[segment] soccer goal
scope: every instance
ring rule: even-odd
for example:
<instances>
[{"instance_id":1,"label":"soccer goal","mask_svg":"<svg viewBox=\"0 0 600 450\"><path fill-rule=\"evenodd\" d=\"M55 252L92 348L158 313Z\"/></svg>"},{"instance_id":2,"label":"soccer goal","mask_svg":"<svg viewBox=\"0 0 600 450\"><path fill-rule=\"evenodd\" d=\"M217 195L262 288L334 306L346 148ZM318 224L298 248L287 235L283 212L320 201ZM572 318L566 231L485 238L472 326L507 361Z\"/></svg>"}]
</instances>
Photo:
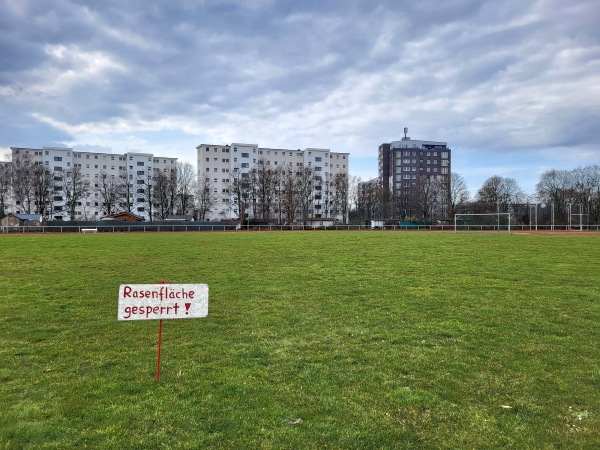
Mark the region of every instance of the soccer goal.
<instances>
[{"instance_id":1,"label":"soccer goal","mask_svg":"<svg viewBox=\"0 0 600 450\"><path fill-rule=\"evenodd\" d=\"M511 214L509 213L465 214L456 214L454 222L455 232L464 231L507 231L510 235L511 231Z\"/></svg>"}]
</instances>

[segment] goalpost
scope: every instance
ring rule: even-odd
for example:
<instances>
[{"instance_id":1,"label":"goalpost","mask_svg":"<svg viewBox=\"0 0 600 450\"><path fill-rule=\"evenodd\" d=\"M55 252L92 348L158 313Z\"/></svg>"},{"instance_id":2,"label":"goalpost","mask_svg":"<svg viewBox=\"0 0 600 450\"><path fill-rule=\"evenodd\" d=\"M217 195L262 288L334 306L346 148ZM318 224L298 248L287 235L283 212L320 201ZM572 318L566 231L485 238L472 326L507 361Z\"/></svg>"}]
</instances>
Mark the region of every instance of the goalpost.
<instances>
[{"instance_id":1,"label":"goalpost","mask_svg":"<svg viewBox=\"0 0 600 450\"><path fill-rule=\"evenodd\" d=\"M511 231L511 213L498 213L476 214L463 213L465 214L455 214L454 224L455 232L462 231L497 231L506 230L510 235Z\"/></svg>"}]
</instances>

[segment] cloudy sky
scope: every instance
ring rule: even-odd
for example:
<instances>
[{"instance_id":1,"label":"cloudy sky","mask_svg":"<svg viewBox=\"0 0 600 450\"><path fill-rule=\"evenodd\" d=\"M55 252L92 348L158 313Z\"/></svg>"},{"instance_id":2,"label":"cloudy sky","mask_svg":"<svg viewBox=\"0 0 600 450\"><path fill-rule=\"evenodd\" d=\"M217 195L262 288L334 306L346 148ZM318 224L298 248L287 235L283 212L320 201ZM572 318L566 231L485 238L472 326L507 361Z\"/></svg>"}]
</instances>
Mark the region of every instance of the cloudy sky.
<instances>
[{"instance_id":1,"label":"cloudy sky","mask_svg":"<svg viewBox=\"0 0 600 450\"><path fill-rule=\"evenodd\" d=\"M550 168L571 169L581 165L600 164L600 6L597 0L408 0L213 0L0 0L0 153L11 147L69 146L78 150L145 151L195 162L195 147L200 144L255 143L264 147L295 148L317 147L351 153L350 173L365 179L377 176L377 148L382 143L401 139L405 125L413 139L447 141L452 151L452 169L465 177L473 194L490 175L514 177L526 192L532 193L541 172Z\"/></svg>"}]
</instances>

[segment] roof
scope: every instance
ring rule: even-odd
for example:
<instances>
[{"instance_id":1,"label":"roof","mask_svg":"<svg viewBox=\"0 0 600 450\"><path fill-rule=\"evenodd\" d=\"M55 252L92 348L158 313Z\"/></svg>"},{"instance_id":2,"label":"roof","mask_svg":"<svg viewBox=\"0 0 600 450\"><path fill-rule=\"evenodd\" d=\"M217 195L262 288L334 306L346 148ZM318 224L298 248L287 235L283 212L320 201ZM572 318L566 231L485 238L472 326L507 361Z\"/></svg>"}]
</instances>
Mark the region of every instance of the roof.
<instances>
[{"instance_id":1,"label":"roof","mask_svg":"<svg viewBox=\"0 0 600 450\"><path fill-rule=\"evenodd\" d=\"M191 215L168 215L165 220L170 221L191 221L193 220L193 216Z\"/></svg>"},{"instance_id":2,"label":"roof","mask_svg":"<svg viewBox=\"0 0 600 450\"><path fill-rule=\"evenodd\" d=\"M21 220L36 220L41 221L42 219L42 215L40 214L30 214L12 213L8 213L7 216L10 215L14 216L20 219Z\"/></svg>"},{"instance_id":3,"label":"roof","mask_svg":"<svg viewBox=\"0 0 600 450\"><path fill-rule=\"evenodd\" d=\"M142 217L131 212L125 211L121 211L123 212L119 212L108 215L101 218L101 220L110 220L118 218L124 216L130 216L134 218L139 221L143 221L143 217Z\"/></svg>"}]
</instances>

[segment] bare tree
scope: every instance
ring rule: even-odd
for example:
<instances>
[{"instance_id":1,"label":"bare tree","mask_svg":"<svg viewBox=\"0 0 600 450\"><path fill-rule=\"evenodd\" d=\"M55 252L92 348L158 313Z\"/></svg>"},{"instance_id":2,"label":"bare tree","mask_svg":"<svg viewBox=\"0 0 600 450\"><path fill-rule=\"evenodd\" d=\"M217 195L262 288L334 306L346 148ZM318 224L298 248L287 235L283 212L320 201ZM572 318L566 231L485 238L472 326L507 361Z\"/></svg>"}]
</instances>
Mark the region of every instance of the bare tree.
<instances>
[{"instance_id":1,"label":"bare tree","mask_svg":"<svg viewBox=\"0 0 600 450\"><path fill-rule=\"evenodd\" d=\"M17 205L26 213L30 213L33 202L34 191L33 186L33 164L31 158L27 155L16 154L13 160L11 174L11 180L12 192Z\"/></svg>"},{"instance_id":2,"label":"bare tree","mask_svg":"<svg viewBox=\"0 0 600 450\"><path fill-rule=\"evenodd\" d=\"M313 197L313 192L312 188L313 180L313 172L311 168L305 167L296 172L296 190L298 194L298 198L300 207L302 220L304 225L308 220Z\"/></svg>"},{"instance_id":3,"label":"bare tree","mask_svg":"<svg viewBox=\"0 0 600 450\"><path fill-rule=\"evenodd\" d=\"M453 171L450 176L449 199L449 209L447 212L448 217L452 218L457 214L463 212L470 197L470 195L467 184L463 177L459 174Z\"/></svg>"},{"instance_id":4,"label":"bare tree","mask_svg":"<svg viewBox=\"0 0 600 450\"><path fill-rule=\"evenodd\" d=\"M178 199L178 174L176 169L172 169L171 171L167 172L167 183L166 187L167 189L168 211L168 215L174 215L177 209Z\"/></svg>"},{"instance_id":5,"label":"bare tree","mask_svg":"<svg viewBox=\"0 0 600 450\"><path fill-rule=\"evenodd\" d=\"M156 215L160 220L164 220L170 213L170 206L169 197L170 190L169 186L170 182L170 176L166 173L160 172L154 177L153 198Z\"/></svg>"},{"instance_id":6,"label":"bare tree","mask_svg":"<svg viewBox=\"0 0 600 450\"><path fill-rule=\"evenodd\" d=\"M176 185L176 192L178 203L179 212L182 214L186 214L191 207L193 207L193 196L195 189L196 180L195 171L191 163L187 162L177 162L176 177L174 182Z\"/></svg>"},{"instance_id":7,"label":"bare tree","mask_svg":"<svg viewBox=\"0 0 600 450\"><path fill-rule=\"evenodd\" d=\"M205 221L210 210L216 202L216 198L213 192L213 186L210 177L205 177L202 173L196 185L195 197L198 214L198 221Z\"/></svg>"},{"instance_id":8,"label":"bare tree","mask_svg":"<svg viewBox=\"0 0 600 450\"><path fill-rule=\"evenodd\" d=\"M271 211L273 207L276 185L276 171L272 169L270 165L266 159L262 158L258 161L258 166L255 171L253 171L255 183L257 210L254 211L255 215L264 220L269 220L271 217Z\"/></svg>"},{"instance_id":9,"label":"bare tree","mask_svg":"<svg viewBox=\"0 0 600 450\"><path fill-rule=\"evenodd\" d=\"M284 175L286 172L286 167L280 167L275 170L274 179L274 212L276 216L278 225L279 224L283 223L284 207L284 199L283 195L284 191Z\"/></svg>"},{"instance_id":10,"label":"bare tree","mask_svg":"<svg viewBox=\"0 0 600 450\"><path fill-rule=\"evenodd\" d=\"M4 216L9 201L9 197L11 185L11 169L12 165L8 162L0 162L0 218Z\"/></svg>"},{"instance_id":11,"label":"bare tree","mask_svg":"<svg viewBox=\"0 0 600 450\"><path fill-rule=\"evenodd\" d=\"M300 207L299 194L297 188L296 174L291 170L290 170L282 174L281 189L281 209L286 222L290 224L295 221L296 211Z\"/></svg>"},{"instance_id":12,"label":"bare tree","mask_svg":"<svg viewBox=\"0 0 600 450\"><path fill-rule=\"evenodd\" d=\"M134 171L130 169L124 168L126 169L119 171L118 188L120 198L119 207L128 212L132 212L133 207L134 181Z\"/></svg>"},{"instance_id":13,"label":"bare tree","mask_svg":"<svg viewBox=\"0 0 600 450\"><path fill-rule=\"evenodd\" d=\"M76 217L76 210L78 205L88 194L90 190L90 183L83 175L80 168L76 167L75 168L71 168L62 172L62 187L65 197L65 206L69 215L70 220L74 221Z\"/></svg>"},{"instance_id":14,"label":"bare tree","mask_svg":"<svg viewBox=\"0 0 600 450\"><path fill-rule=\"evenodd\" d=\"M477 193L477 200L483 203L490 212L509 212L510 207L516 204L524 201L525 196L515 179L511 178L504 178L496 175L487 179Z\"/></svg>"},{"instance_id":15,"label":"bare tree","mask_svg":"<svg viewBox=\"0 0 600 450\"><path fill-rule=\"evenodd\" d=\"M428 217L433 221L436 206L440 206L442 199L442 195L443 189L441 180L426 175L422 175L417 179L414 201L415 208L418 212L420 217L425 221Z\"/></svg>"},{"instance_id":16,"label":"bare tree","mask_svg":"<svg viewBox=\"0 0 600 450\"><path fill-rule=\"evenodd\" d=\"M102 212L106 215L114 214L121 198L122 183L118 180L109 175L106 171L102 170L99 175L94 187L95 192L98 193L101 203Z\"/></svg>"},{"instance_id":17,"label":"bare tree","mask_svg":"<svg viewBox=\"0 0 600 450\"><path fill-rule=\"evenodd\" d=\"M250 180L250 174L239 170L238 168L234 168L232 175L232 183L230 188L232 195L232 207L234 211L239 218L241 225L247 220L248 211L251 204L252 184Z\"/></svg>"},{"instance_id":18,"label":"bare tree","mask_svg":"<svg viewBox=\"0 0 600 450\"><path fill-rule=\"evenodd\" d=\"M600 187L600 166L595 165L593 166L579 167L573 170L572 173L575 201L581 205L583 211L589 215L592 220L597 219L597 213L596 213L598 205L595 196L598 192Z\"/></svg>"},{"instance_id":19,"label":"bare tree","mask_svg":"<svg viewBox=\"0 0 600 450\"><path fill-rule=\"evenodd\" d=\"M359 184L357 196L357 207L360 221L367 223L374 219L380 219L382 210L381 206L383 198L383 189L376 180L372 180Z\"/></svg>"},{"instance_id":20,"label":"bare tree","mask_svg":"<svg viewBox=\"0 0 600 450\"><path fill-rule=\"evenodd\" d=\"M349 205L349 179L347 174L343 173L338 173L334 175L333 182L333 207L335 215L342 214L342 223L346 225Z\"/></svg>"},{"instance_id":21,"label":"bare tree","mask_svg":"<svg viewBox=\"0 0 600 450\"><path fill-rule=\"evenodd\" d=\"M44 219L47 219L50 214L50 207L55 184L61 179L59 175L55 176L48 168L42 165L38 165L33 167L33 191L37 213L41 214Z\"/></svg>"},{"instance_id":22,"label":"bare tree","mask_svg":"<svg viewBox=\"0 0 600 450\"><path fill-rule=\"evenodd\" d=\"M144 199L144 203L147 208L148 216L148 221L153 221L154 217L154 204L155 206L154 195L155 191L154 186L158 175L152 173L151 171L147 171L143 177L144 181L144 185L137 188L136 193L139 197Z\"/></svg>"},{"instance_id":23,"label":"bare tree","mask_svg":"<svg viewBox=\"0 0 600 450\"><path fill-rule=\"evenodd\" d=\"M567 204L573 201L574 188L569 171L565 170L556 170L552 169L547 171L542 174L539 181L536 186L536 190L538 197L541 201L553 204L556 210L558 220L566 220Z\"/></svg>"}]
</instances>

